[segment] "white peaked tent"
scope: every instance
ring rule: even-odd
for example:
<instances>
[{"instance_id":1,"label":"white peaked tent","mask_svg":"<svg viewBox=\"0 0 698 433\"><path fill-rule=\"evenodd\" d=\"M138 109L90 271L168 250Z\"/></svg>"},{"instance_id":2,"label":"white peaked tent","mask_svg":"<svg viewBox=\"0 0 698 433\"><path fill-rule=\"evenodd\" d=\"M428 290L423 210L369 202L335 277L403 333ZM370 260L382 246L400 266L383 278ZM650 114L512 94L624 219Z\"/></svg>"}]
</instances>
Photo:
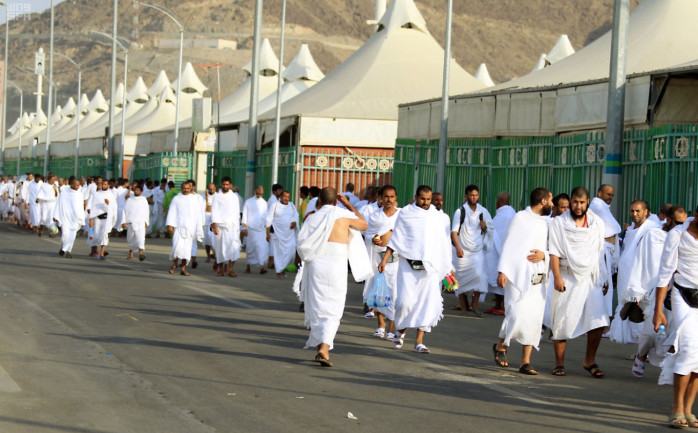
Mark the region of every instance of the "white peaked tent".
<instances>
[{"instance_id":1,"label":"white peaked tent","mask_svg":"<svg viewBox=\"0 0 698 433\"><path fill-rule=\"evenodd\" d=\"M477 79L481 82L487 87L491 87L495 85L494 81L491 78L485 63L481 63L478 68L474 76Z\"/></svg>"},{"instance_id":2,"label":"white peaked tent","mask_svg":"<svg viewBox=\"0 0 698 433\"><path fill-rule=\"evenodd\" d=\"M540 70L544 68L548 65L547 60L547 54L544 53L540 55L540 56L530 73L532 73Z\"/></svg>"},{"instance_id":3,"label":"white peaked tent","mask_svg":"<svg viewBox=\"0 0 698 433\"><path fill-rule=\"evenodd\" d=\"M263 99L276 90L278 82L278 66L279 62L271 47L269 40L265 38L260 49L260 66L259 89L259 100ZM221 101L219 112L222 119L247 107L249 109L251 90L251 61L242 68L248 75L247 77L236 90Z\"/></svg>"},{"instance_id":4,"label":"white peaked tent","mask_svg":"<svg viewBox=\"0 0 698 433\"><path fill-rule=\"evenodd\" d=\"M181 92L186 94L197 93L201 96L207 88L199 78L196 73L191 63L187 62L181 73L182 84L181 87ZM170 84L173 91L176 91L179 78Z\"/></svg>"},{"instance_id":5,"label":"white peaked tent","mask_svg":"<svg viewBox=\"0 0 698 433\"><path fill-rule=\"evenodd\" d=\"M75 113L71 116L66 116L57 124L52 126L52 141L60 141L55 139L57 137L61 137L72 132L74 138L76 126L77 128L77 117L74 115L77 111L77 103L72 111ZM88 112L88 107L90 102L86 94L83 93L80 98L81 104L81 111L80 118L83 119Z\"/></svg>"},{"instance_id":6,"label":"white peaked tent","mask_svg":"<svg viewBox=\"0 0 698 433\"><path fill-rule=\"evenodd\" d=\"M19 141L19 129L21 124L22 130L22 143L24 146L27 142L25 138L26 133L30 129L31 125L31 120L28 114L26 112L17 119L10 129L11 136L6 139L6 147L10 148L14 147L18 147Z\"/></svg>"},{"instance_id":7,"label":"white peaked tent","mask_svg":"<svg viewBox=\"0 0 698 433\"><path fill-rule=\"evenodd\" d=\"M109 117L108 113L92 124L85 126L81 125L81 139L104 137L109 124ZM119 83L116 90L115 95L114 126L115 133L120 132L122 106L123 104L124 87L123 83ZM127 95L127 108L129 99ZM76 138L74 136L70 138Z\"/></svg>"},{"instance_id":8,"label":"white peaked tent","mask_svg":"<svg viewBox=\"0 0 698 433\"><path fill-rule=\"evenodd\" d=\"M160 96L165 87L169 87L171 84L164 70L159 72L159 74L151 85L146 92L150 98L156 98Z\"/></svg>"},{"instance_id":9,"label":"white peaked tent","mask_svg":"<svg viewBox=\"0 0 698 433\"><path fill-rule=\"evenodd\" d=\"M141 118L133 123L127 126L126 133L129 135L135 135L152 132L165 129L162 127L173 126L175 117L175 108L176 98L171 88L167 86L162 91L158 98L158 103L156 108L145 117Z\"/></svg>"},{"instance_id":10,"label":"white peaked tent","mask_svg":"<svg viewBox=\"0 0 698 433\"><path fill-rule=\"evenodd\" d=\"M451 99L449 137L533 136L603 128L606 124L609 68L612 35L610 31L593 42L571 55L543 69L481 91L468 93ZM628 76L626 87L625 125L646 125L652 85L652 72L666 70L686 62L694 62L698 48L698 0L643 0L630 14L627 44L626 69ZM434 133L428 107L438 102L435 100L401 106L399 137L404 138L437 138L438 132Z\"/></svg>"},{"instance_id":11,"label":"white peaked tent","mask_svg":"<svg viewBox=\"0 0 698 433\"><path fill-rule=\"evenodd\" d=\"M100 90L98 89L92 99L88 103L86 108L87 112L80 122L81 132L99 120L103 116L108 115L109 105L107 101ZM75 138L75 129L77 126L77 119L74 119L75 125L72 121L54 135L52 135L52 141L58 142L71 140Z\"/></svg>"},{"instance_id":12,"label":"white peaked tent","mask_svg":"<svg viewBox=\"0 0 698 433\"><path fill-rule=\"evenodd\" d=\"M393 0L380 21L376 31L354 54L332 71L321 81L311 88L285 103L282 108L282 128L298 122L300 126L300 144L393 148L397 131L398 105L403 102L421 100L441 95L444 51L428 31L424 19L412 0ZM483 84L468 73L454 61L451 62L450 94L455 94L484 88ZM260 137L271 139L274 121L268 120ZM259 116L263 119L273 119L274 113L272 109Z\"/></svg>"},{"instance_id":13,"label":"white peaked tent","mask_svg":"<svg viewBox=\"0 0 698 433\"><path fill-rule=\"evenodd\" d=\"M53 111L51 119L51 123L52 127L59 121L63 118L62 109L61 105L57 105L55 110Z\"/></svg>"},{"instance_id":14,"label":"white peaked tent","mask_svg":"<svg viewBox=\"0 0 698 433\"><path fill-rule=\"evenodd\" d=\"M284 82L281 88L280 100L282 104L313 86L325 77L315 62L308 48L307 44L302 44L298 52L292 61L282 73ZM249 108L245 107L235 113L221 117L221 123L225 124L232 123L236 123L248 120L249 116ZM270 110L275 110L277 102L277 92L274 91L258 103L258 113L264 113Z\"/></svg>"},{"instance_id":15,"label":"white peaked tent","mask_svg":"<svg viewBox=\"0 0 698 433\"><path fill-rule=\"evenodd\" d=\"M143 80L141 76L139 76L136 81L134 85L131 89L127 95L127 101L136 103L143 104L149 100L148 89Z\"/></svg>"},{"instance_id":16,"label":"white peaked tent","mask_svg":"<svg viewBox=\"0 0 698 433\"><path fill-rule=\"evenodd\" d=\"M547 53L546 59L549 64L554 64L571 55L575 53L575 51L569 39L568 35L564 34L558 37L558 39L553 47L549 53Z\"/></svg>"}]
</instances>

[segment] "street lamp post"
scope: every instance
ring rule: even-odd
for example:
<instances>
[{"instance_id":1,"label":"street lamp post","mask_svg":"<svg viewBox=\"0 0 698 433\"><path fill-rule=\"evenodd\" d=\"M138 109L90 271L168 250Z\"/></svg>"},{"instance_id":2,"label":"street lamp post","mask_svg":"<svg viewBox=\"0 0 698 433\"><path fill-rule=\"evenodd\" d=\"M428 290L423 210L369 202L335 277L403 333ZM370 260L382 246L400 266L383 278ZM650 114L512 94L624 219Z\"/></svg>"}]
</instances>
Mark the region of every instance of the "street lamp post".
<instances>
[{"instance_id":1,"label":"street lamp post","mask_svg":"<svg viewBox=\"0 0 698 433\"><path fill-rule=\"evenodd\" d=\"M22 147L22 140L23 118L23 92L21 88L15 84L6 80L5 79L5 84L9 84L15 88L20 94L20 106L19 121L20 119L19 128L18 155L17 160L17 176L21 175L20 174L21 167Z\"/></svg>"},{"instance_id":2,"label":"street lamp post","mask_svg":"<svg viewBox=\"0 0 698 433\"><path fill-rule=\"evenodd\" d=\"M91 33L98 34L110 39L120 47L124 52L124 86L122 94L121 123L120 153L119 160L119 177L123 177L124 167L124 151L125 121L126 99L126 90L128 74L128 47L122 42L105 33L94 30L90 30Z\"/></svg>"},{"instance_id":3,"label":"street lamp post","mask_svg":"<svg viewBox=\"0 0 698 433\"><path fill-rule=\"evenodd\" d=\"M51 91L54 84L53 81L53 71L54 25L54 0L51 0L50 5L50 37L49 60L49 82L48 103L47 124L45 148L44 169L44 174L47 175L49 171L50 155L51 132L52 102L52 93Z\"/></svg>"},{"instance_id":4,"label":"street lamp post","mask_svg":"<svg viewBox=\"0 0 698 433\"><path fill-rule=\"evenodd\" d=\"M76 111L77 123L76 135L75 156L75 161L74 176L78 177L79 161L80 130L81 102L81 66L76 62L72 59L64 54L56 52L54 54L65 59L75 66L78 70L78 82L77 105Z\"/></svg>"},{"instance_id":5,"label":"street lamp post","mask_svg":"<svg viewBox=\"0 0 698 433\"><path fill-rule=\"evenodd\" d=\"M159 11L171 19L178 26L179 32L179 61L177 85L176 93L175 110L176 111L175 118L174 142L173 151L174 155L176 156L177 152L179 133L179 120L181 92L181 76L182 68L183 46L183 37L184 27L171 13L159 6L141 2L138 2L139 5L151 8Z\"/></svg>"},{"instance_id":6,"label":"street lamp post","mask_svg":"<svg viewBox=\"0 0 698 433\"><path fill-rule=\"evenodd\" d=\"M7 103L7 80L8 58L9 32L8 7L7 3L0 1L0 5L5 6L5 40L4 57L3 80L3 97L2 116L0 134L0 174L4 175L5 167L5 146Z\"/></svg>"},{"instance_id":7,"label":"street lamp post","mask_svg":"<svg viewBox=\"0 0 698 433\"><path fill-rule=\"evenodd\" d=\"M284 48L286 9L286 0L283 0L282 7L281 29L280 38L280 50L276 98L275 127L275 137L273 145L272 185L278 183L278 170L280 138L281 97L281 93L283 82L283 77L282 70L283 66Z\"/></svg>"}]
</instances>

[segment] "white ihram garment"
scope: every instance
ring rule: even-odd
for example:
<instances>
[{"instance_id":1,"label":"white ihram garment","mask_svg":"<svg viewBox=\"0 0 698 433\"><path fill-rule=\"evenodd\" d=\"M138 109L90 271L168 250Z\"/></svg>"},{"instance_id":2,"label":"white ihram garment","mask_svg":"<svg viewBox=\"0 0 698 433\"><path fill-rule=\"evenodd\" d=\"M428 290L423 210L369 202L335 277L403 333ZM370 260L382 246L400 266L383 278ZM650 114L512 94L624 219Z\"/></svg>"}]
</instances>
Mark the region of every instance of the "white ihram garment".
<instances>
[{"instance_id":1,"label":"white ihram garment","mask_svg":"<svg viewBox=\"0 0 698 433\"><path fill-rule=\"evenodd\" d=\"M266 225L267 203L265 199L254 196L244 202L242 215L242 224L246 226L247 230L246 257L247 265L254 266L265 266L268 255L268 243L266 239Z\"/></svg>"},{"instance_id":2,"label":"white ihram garment","mask_svg":"<svg viewBox=\"0 0 698 433\"><path fill-rule=\"evenodd\" d=\"M91 240L88 239L88 245L93 247L106 246L109 242L109 235L113 227L116 220L117 207L115 198L110 190L99 190L92 194L86 208L90 211L90 218L93 222L93 228L94 238ZM107 217L99 218L100 215L105 215Z\"/></svg>"},{"instance_id":3,"label":"white ihram garment","mask_svg":"<svg viewBox=\"0 0 698 433\"><path fill-rule=\"evenodd\" d=\"M388 217L382 209L372 213L368 221L368 227L365 233L365 243L370 262L373 269L377 269L382 259L381 253L386 252L386 247L377 246L373 244L373 239L375 235L382 236L393 230L400 211L398 207L392 216ZM376 307L376 311L385 315L388 320L393 320L395 312L395 300L397 296L397 278L398 260L385 265L384 275L386 279L387 285L391 292L392 304L386 307ZM367 294L375 280L375 275L365 281L363 297L365 303Z\"/></svg>"},{"instance_id":4,"label":"white ihram garment","mask_svg":"<svg viewBox=\"0 0 698 433\"><path fill-rule=\"evenodd\" d=\"M619 260L620 256L620 244L618 236L622 232L620 225L611 213L610 205L605 202L598 197L594 197L588 208L604 221L604 238L609 238L615 236L614 243L604 242L604 261L609 277L609 288L604 298L608 316L612 316L612 305L613 293L615 289L611 276L618 271Z\"/></svg>"},{"instance_id":5,"label":"white ihram garment","mask_svg":"<svg viewBox=\"0 0 698 433\"><path fill-rule=\"evenodd\" d=\"M85 223L85 216L83 196L81 192L68 189L59 195L54 211L53 218L57 220L58 224L61 228L61 237L62 245L61 250L71 253L77 232Z\"/></svg>"},{"instance_id":6,"label":"white ihram garment","mask_svg":"<svg viewBox=\"0 0 698 433\"><path fill-rule=\"evenodd\" d=\"M505 301L506 315L500 329L499 337L504 339L504 346L510 346L513 339L520 344L534 346L537 350L540 340L546 298L547 278L549 274L549 256L547 252L548 226L547 217L535 214L530 208L517 213L511 222L498 267L498 272L505 274L508 280L505 286ZM531 263L526 257L531 254L531 250L539 250L545 252L545 259L537 263Z\"/></svg>"},{"instance_id":7,"label":"white ihram garment","mask_svg":"<svg viewBox=\"0 0 698 433\"><path fill-rule=\"evenodd\" d=\"M53 221L53 217L54 209L56 205L57 195L53 185L47 183L43 183L40 188L37 197L39 200L39 204L40 224L43 226L49 226Z\"/></svg>"},{"instance_id":8,"label":"white ihram garment","mask_svg":"<svg viewBox=\"0 0 698 433\"><path fill-rule=\"evenodd\" d=\"M219 192L214 195L211 204L211 223L217 225L219 234L214 236L214 248L216 252L216 262L220 264L238 260L240 256L240 250L241 246L240 237L240 214L238 194L229 190L227 193Z\"/></svg>"},{"instance_id":9,"label":"white ihram garment","mask_svg":"<svg viewBox=\"0 0 698 433\"><path fill-rule=\"evenodd\" d=\"M505 205L496 210L496 214L492 221L493 228L491 233L492 239L492 247L485 252L485 265L487 272L488 286L488 292L493 294L504 295L504 290L497 285L498 269L497 269L502 252L504 241L507 235L509 226L516 213L515 209L509 205Z\"/></svg>"},{"instance_id":10,"label":"white ihram garment","mask_svg":"<svg viewBox=\"0 0 698 433\"><path fill-rule=\"evenodd\" d=\"M560 258L561 275L567 288L564 292L552 291L550 307L551 326L554 340L564 340L577 337L595 329L609 326L609 318L604 301L603 288L609 278L603 263L604 233L603 221L588 209L586 215L588 227L576 227L569 210L552 220L549 229L549 254Z\"/></svg>"},{"instance_id":11,"label":"white ihram garment","mask_svg":"<svg viewBox=\"0 0 698 433\"><path fill-rule=\"evenodd\" d=\"M454 294L458 295L473 292L487 293L488 283L487 274L485 266L485 247L486 237L490 236L489 231L483 233L480 226L480 214L488 226L492 227L492 220L488 211L478 203L474 212L467 203L456 211L452 221L452 231L457 233L460 246L464 252L464 257L453 256L453 263L459 287ZM460 224L461 212L464 207L466 214L462 227Z\"/></svg>"},{"instance_id":12,"label":"white ihram garment","mask_svg":"<svg viewBox=\"0 0 698 433\"><path fill-rule=\"evenodd\" d=\"M149 222L150 210L147 199L141 196L130 196L125 203L122 218L122 224L127 224L127 240L130 250L139 250L145 248L145 244L146 226Z\"/></svg>"},{"instance_id":13,"label":"white ihram garment","mask_svg":"<svg viewBox=\"0 0 698 433\"><path fill-rule=\"evenodd\" d=\"M39 227L41 224L41 220L40 205L36 201L39 195L41 189L44 182L42 181L37 182L33 181L29 183L27 194L27 201L26 201L29 206L29 218L30 224L34 227Z\"/></svg>"},{"instance_id":14,"label":"white ihram garment","mask_svg":"<svg viewBox=\"0 0 698 433\"><path fill-rule=\"evenodd\" d=\"M166 225L174 228L173 245L169 256L170 260L191 260L192 245L199 239L203 239L203 227L204 223L203 212L200 208L200 198L195 194L190 194L184 195L180 193L172 199L168 213Z\"/></svg>"},{"instance_id":15,"label":"white ihram garment","mask_svg":"<svg viewBox=\"0 0 698 433\"><path fill-rule=\"evenodd\" d=\"M274 255L274 264L276 273L282 273L287 266L292 263L295 257L297 228L290 229L291 224L295 222L297 227L298 223L298 212L295 206L291 203L284 205L277 201L269 207L266 219L266 227L273 227L273 236L270 236L271 249Z\"/></svg>"}]
</instances>

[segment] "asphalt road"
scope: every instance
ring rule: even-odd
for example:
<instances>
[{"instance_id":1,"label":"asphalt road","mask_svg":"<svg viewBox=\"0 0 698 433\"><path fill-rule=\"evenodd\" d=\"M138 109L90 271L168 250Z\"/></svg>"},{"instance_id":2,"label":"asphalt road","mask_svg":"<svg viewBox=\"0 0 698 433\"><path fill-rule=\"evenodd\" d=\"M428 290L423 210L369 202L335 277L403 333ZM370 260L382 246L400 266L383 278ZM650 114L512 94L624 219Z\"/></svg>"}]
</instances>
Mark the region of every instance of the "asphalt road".
<instances>
[{"instance_id":1,"label":"asphalt road","mask_svg":"<svg viewBox=\"0 0 698 433\"><path fill-rule=\"evenodd\" d=\"M376 322L362 318L361 287L351 281L345 314L332 355L335 368L321 368L311 361L315 352L302 350L307 336L295 296L291 291L292 277L277 281L273 273L244 275L244 259L235 265L239 278L217 277L203 261L190 277L168 274L168 239L146 240L146 262L126 261L127 249L123 238L113 239L107 262L89 259L84 237L77 240L73 259L58 257L59 239L41 238L6 223L0 223L0 432L196 433L201 432L472 432L501 431L524 432L638 432L669 431L665 423L671 407L671 388L656 386L659 370L649 366L644 380L631 376L633 346L620 346L604 339L597 359L607 377L596 380L581 368L585 340L569 342L566 378L549 374L555 364L551 345L544 342L532 358L540 376L522 376L517 371L520 346L510 348L511 369L495 367L491 351L502 317L469 318L450 310L457 300L451 295L445 295L445 318L424 340L433 353L427 355L412 353L414 335L411 331L402 350L394 350L391 343L372 338Z\"/></svg>"}]
</instances>

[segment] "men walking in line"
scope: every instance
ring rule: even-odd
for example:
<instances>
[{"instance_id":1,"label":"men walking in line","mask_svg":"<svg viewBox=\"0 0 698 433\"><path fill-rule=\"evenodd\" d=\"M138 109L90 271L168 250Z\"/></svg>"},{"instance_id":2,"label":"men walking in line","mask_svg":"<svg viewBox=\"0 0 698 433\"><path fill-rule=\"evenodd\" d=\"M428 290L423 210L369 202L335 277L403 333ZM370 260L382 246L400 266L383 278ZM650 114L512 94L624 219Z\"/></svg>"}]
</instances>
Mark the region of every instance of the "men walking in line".
<instances>
[{"instance_id":1,"label":"men walking in line","mask_svg":"<svg viewBox=\"0 0 698 433\"><path fill-rule=\"evenodd\" d=\"M494 293L495 299L495 306L483 312L486 314L504 315L504 288L498 286L498 266L502 252L504 243L509 229L509 225L516 214L515 209L510 206L510 193L503 191L497 195L496 206L496 214L493 220L493 226L491 234L492 238L492 247L485 252L485 259L488 283L488 292Z\"/></svg>"},{"instance_id":2,"label":"men walking in line","mask_svg":"<svg viewBox=\"0 0 698 433\"><path fill-rule=\"evenodd\" d=\"M246 250L246 256L247 264L245 273L251 273L251 266L260 266L260 274L266 274L265 263L268 256L268 243L266 239L266 227L267 201L263 198L264 188L260 185L255 188L254 196L245 201L243 208L242 222L243 234L247 237Z\"/></svg>"},{"instance_id":3,"label":"men walking in line","mask_svg":"<svg viewBox=\"0 0 698 433\"><path fill-rule=\"evenodd\" d=\"M460 285L456 292L460 303L459 309L465 314L469 313L476 317L483 317L478 308L480 295L487 292L488 279L485 269L485 238L488 234L488 226L492 226L492 219L488 211L479 204L479 188L474 185L468 185L465 190L466 202L455 212L452 223L451 241L455 247L456 255L454 259L455 275ZM471 311L469 311L467 296L472 293Z\"/></svg>"},{"instance_id":4,"label":"men walking in line","mask_svg":"<svg viewBox=\"0 0 698 433\"><path fill-rule=\"evenodd\" d=\"M493 346L495 363L501 367L508 367L506 353L513 339L523 345L520 373L530 375L539 374L531 365L532 348L538 349L541 336L541 330L546 299L547 280L549 272L549 257L547 253L548 225L547 219L552 207L552 194L546 188L535 188L530 195L530 206L513 217L503 245L501 258L499 259L497 284L504 289L504 299L506 303L506 314L500 330L498 343Z\"/></svg>"},{"instance_id":5,"label":"men walking in line","mask_svg":"<svg viewBox=\"0 0 698 433\"><path fill-rule=\"evenodd\" d=\"M60 257L64 255L68 258L72 258L72 250L77 233L85 223L85 212L84 208L83 195L80 189L79 181L73 177L70 178L70 188L62 192L59 196L54 210L53 219L61 228L61 248L59 252Z\"/></svg>"},{"instance_id":6,"label":"men walking in line","mask_svg":"<svg viewBox=\"0 0 698 433\"><path fill-rule=\"evenodd\" d=\"M348 210L336 207L338 196L334 188L324 188L320 195L321 208L306 219L298 237L298 254L304 262L302 300L305 306L305 325L311 329L305 348L318 348L315 360L322 366L329 367L333 366L329 356L343 314L347 291L347 287L350 229L361 231L366 230L367 223L351 204L346 197L339 196L339 200Z\"/></svg>"},{"instance_id":7,"label":"men walking in line","mask_svg":"<svg viewBox=\"0 0 698 433\"><path fill-rule=\"evenodd\" d=\"M693 406L698 388L698 301L698 227L698 207L692 221L670 231L667 236L660 262L661 264L657 286L653 321L655 333L661 325L668 328L669 334L663 345L668 352L662 365L663 369L659 384L673 384L674 389L672 406L669 424L674 428L698 427L698 420L693 413ZM667 324L667 319L664 313L664 302L671 284L671 322Z\"/></svg>"},{"instance_id":8,"label":"men walking in line","mask_svg":"<svg viewBox=\"0 0 698 433\"><path fill-rule=\"evenodd\" d=\"M397 278L397 291L395 319L395 327L398 331L393 342L396 349L403 346L407 328L417 328L414 351L420 353L431 352L423 343L424 333L430 332L443 316L443 303L441 295L442 280L452 269L452 255L448 237L443 228L443 221L439 212L431 205L432 191L429 186L424 185L417 187L414 203L401 209L385 254L378 268L379 272L384 272L394 252L399 255Z\"/></svg>"},{"instance_id":9,"label":"men walking in line","mask_svg":"<svg viewBox=\"0 0 698 433\"><path fill-rule=\"evenodd\" d=\"M295 259L296 245L296 237L298 221L298 213L294 204L290 202L290 193L287 191L283 191L278 202L276 202L269 206L266 221L267 241L270 242L271 248L274 252L274 265L276 272L277 278L282 278L285 274L285 268Z\"/></svg>"},{"instance_id":10,"label":"men walking in line","mask_svg":"<svg viewBox=\"0 0 698 433\"><path fill-rule=\"evenodd\" d=\"M649 204L642 200L635 200L630 206L630 215L633 225L627 229L620 258L617 283L618 303L617 314L611 325L611 340L623 344L640 343L633 365L632 372L635 377L643 377L649 352L655 346L656 335L653 329L652 318L656 281L660 265L660 260L666 234L656 222L649 220ZM639 314L630 313L634 308ZM634 316L644 316L644 325L641 317Z\"/></svg>"},{"instance_id":11,"label":"men walking in line","mask_svg":"<svg viewBox=\"0 0 698 433\"><path fill-rule=\"evenodd\" d=\"M204 221L203 212L200 206L200 201L196 194L192 194L192 186L187 180L181 184L181 194L174 197L170 203L166 222L168 233L172 238L172 247L169 258L174 262L168 273L173 274L179 265L181 275L186 276L190 275L186 269L186 265L191 259L192 246L197 240L203 238L203 229Z\"/></svg>"},{"instance_id":12,"label":"men walking in line","mask_svg":"<svg viewBox=\"0 0 698 433\"><path fill-rule=\"evenodd\" d=\"M232 191L232 180L228 177L224 177L221 182L221 190L214 195L211 206L211 229L214 234L214 246L216 253L216 260L218 264L218 271L217 276L225 276L227 266L227 275L233 277L238 277L233 269L234 263L239 259L241 246L240 237L240 214L238 194Z\"/></svg>"},{"instance_id":13,"label":"men walking in line","mask_svg":"<svg viewBox=\"0 0 698 433\"><path fill-rule=\"evenodd\" d=\"M142 195L142 187L138 185L132 187L132 193L125 202L122 220L122 228L127 230L127 242L129 246L129 254L126 260L132 260L134 257L134 250L138 251L140 261L145 260L144 250L145 246L145 237L149 222L150 214L150 209L147 201Z\"/></svg>"},{"instance_id":14,"label":"men walking in line","mask_svg":"<svg viewBox=\"0 0 698 433\"><path fill-rule=\"evenodd\" d=\"M609 289L604 298L608 316L613 316L612 305L613 293L614 289L612 276L618 272L618 262L620 255L620 243L618 238L622 230L620 225L612 214L610 208L615 192L614 188L609 185L605 184L600 186L597 192L597 196L592 199L589 209L604 221L604 236L605 240L604 247L604 263L606 267L606 271L609 276Z\"/></svg>"},{"instance_id":15,"label":"men walking in line","mask_svg":"<svg viewBox=\"0 0 698 433\"><path fill-rule=\"evenodd\" d=\"M605 375L596 363L595 357L605 328L610 324L604 300L609 278L604 261L604 233L605 227L602 219L588 209L589 203L589 192L583 187L575 187L570 194L570 209L562 215L553 219L549 231L549 243L550 265L554 280L554 289L551 299L550 312L556 362L553 374L559 376L566 375L564 360L567 339L587 334L587 346L585 358L582 365L594 378L601 378Z\"/></svg>"}]
</instances>

